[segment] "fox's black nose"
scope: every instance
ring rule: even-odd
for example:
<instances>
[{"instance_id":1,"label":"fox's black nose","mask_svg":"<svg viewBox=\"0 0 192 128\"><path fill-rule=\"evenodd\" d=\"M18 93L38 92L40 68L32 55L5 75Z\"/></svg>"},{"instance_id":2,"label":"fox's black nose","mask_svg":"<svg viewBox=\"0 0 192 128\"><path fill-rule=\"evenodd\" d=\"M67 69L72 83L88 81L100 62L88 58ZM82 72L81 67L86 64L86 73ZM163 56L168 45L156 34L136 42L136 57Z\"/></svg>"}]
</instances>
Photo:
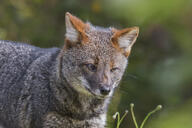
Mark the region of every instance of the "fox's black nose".
<instances>
[{"instance_id":1,"label":"fox's black nose","mask_svg":"<svg viewBox=\"0 0 192 128\"><path fill-rule=\"evenodd\" d=\"M103 95L108 95L111 90L110 87L106 86L101 86L100 89L100 93Z\"/></svg>"}]
</instances>

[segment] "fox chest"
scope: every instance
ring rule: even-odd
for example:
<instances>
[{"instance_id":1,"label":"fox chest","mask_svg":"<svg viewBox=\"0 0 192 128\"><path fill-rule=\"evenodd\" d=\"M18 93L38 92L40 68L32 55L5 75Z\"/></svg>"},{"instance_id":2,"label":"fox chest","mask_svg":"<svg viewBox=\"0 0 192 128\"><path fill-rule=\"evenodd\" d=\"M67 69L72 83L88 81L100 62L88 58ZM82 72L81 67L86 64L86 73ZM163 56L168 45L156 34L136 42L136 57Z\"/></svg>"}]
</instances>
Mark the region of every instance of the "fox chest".
<instances>
[{"instance_id":1,"label":"fox chest","mask_svg":"<svg viewBox=\"0 0 192 128\"><path fill-rule=\"evenodd\" d=\"M105 128L106 116L106 114L102 114L97 117L94 117L90 119L84 120L77 120L72 118L60 116L60 115L53 113L51 113L46 116L43 124L43 128Z\"/></svg>"}]
</instances>

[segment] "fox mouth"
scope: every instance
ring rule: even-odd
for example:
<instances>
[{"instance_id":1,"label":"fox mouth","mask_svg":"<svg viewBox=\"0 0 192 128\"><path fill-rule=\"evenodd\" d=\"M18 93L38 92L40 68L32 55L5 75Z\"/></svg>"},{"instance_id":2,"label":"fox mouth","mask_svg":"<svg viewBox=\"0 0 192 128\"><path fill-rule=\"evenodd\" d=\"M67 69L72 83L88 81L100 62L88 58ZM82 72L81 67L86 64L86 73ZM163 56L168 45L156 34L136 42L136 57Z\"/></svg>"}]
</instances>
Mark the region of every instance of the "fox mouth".
<instances>
[{"instance_id":1,"label":"fox mouth","mask_svg":"<svg viewBox=\"0 0 192 128\"><path fill-rule=\"evenodd\" d=\"M81 87L82 87L87 91L93 96L99 99L105 99L107 96L100 94L99 89L94 90L96 91L91 90L90 86L88 85L83 85L85 84L81 85Z\"/></svg>"},{"instance_id":2,"label":"fox mouth","mask_svg":"<svg viewBox=\"0 0 192 128\"><path fill-rule=\"evenodd\" d=\"M105 95L101 94L100 90L98 89L93 90L93 89L90 88L90 85L84 77L78 77L78 81L79 79L81 84L78 86L82 86L79 88L81 88L85 91L82 92L88 93L87 92L93 96L99 99L107 99L105 98L110 97L109 93L108 95Z\"/></svg>"},{"instance_id":3,"label":"fox mouth","mask_svg":"<svg viewBox=\"0 0 192 128\"><path fill-rule=\"evenodd\" d=\"M103 96L105 95L98 94L90 90L92 89L85 87L86 91L87 89L91 94L99 99L104 99L108 96Z\"/></svg>"}]
</instances>

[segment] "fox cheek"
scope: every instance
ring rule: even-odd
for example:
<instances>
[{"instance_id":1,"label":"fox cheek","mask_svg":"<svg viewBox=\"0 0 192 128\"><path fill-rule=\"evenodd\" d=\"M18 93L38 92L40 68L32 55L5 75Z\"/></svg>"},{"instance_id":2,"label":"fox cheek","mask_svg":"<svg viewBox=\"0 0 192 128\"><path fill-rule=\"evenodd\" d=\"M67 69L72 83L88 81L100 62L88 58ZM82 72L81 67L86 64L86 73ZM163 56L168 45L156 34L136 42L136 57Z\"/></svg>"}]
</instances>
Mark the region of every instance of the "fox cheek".
<instances>
[{"instance_id":1,"label":"fox cheek","mask_svg":"<svg viewBox=\"0 0 192 128\"><path fill-rule=\"evenodd\" d=\"M90 88L94 90L95 89L97 88L97 79L96 79L94 74L96 73L94 73L89 71L87 68L83 67L82 70L81 70L83 75L89 84Z\"/></svg>"}]
</instances>

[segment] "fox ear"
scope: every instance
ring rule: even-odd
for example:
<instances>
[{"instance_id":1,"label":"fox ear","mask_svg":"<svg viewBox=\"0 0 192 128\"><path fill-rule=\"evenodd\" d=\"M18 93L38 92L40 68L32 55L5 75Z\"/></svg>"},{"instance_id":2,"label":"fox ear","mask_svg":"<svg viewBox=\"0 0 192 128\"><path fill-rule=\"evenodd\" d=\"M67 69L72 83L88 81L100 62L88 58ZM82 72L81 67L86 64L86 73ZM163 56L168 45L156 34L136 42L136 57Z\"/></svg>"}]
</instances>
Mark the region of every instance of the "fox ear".
<instances>
[{"instance_id":1,"label":"fox ear","mask_svg":"<svg viewBox=\"0 0 192 128\"><path fill-rule=\"evenodd\" d=\"M112 37L112 42L113 46L119 50L127 57L128 57L131 51L131 49L137 38L139 33L139 28L137 27L133 27L131 28L127 28L122 30L118 30L114 29L113 28L114 34Z\"/></svg>"},{"instance_id":2,"label":"fox ear","mask_svg":"<svg viewBox=\"0 0 192 128\"><path fill-rule=\"evenodd\" d=\"M78 42L83 42L83 43L87 42L87 38L88 39L86 34L85 31L88 27L88 24L83 23L80 19L72 15L68 12L67 12L65 16L66 28L66 32L65 36L66 40L66 43L69 43L74 44Z\"/></svg>"}]
</instances>

